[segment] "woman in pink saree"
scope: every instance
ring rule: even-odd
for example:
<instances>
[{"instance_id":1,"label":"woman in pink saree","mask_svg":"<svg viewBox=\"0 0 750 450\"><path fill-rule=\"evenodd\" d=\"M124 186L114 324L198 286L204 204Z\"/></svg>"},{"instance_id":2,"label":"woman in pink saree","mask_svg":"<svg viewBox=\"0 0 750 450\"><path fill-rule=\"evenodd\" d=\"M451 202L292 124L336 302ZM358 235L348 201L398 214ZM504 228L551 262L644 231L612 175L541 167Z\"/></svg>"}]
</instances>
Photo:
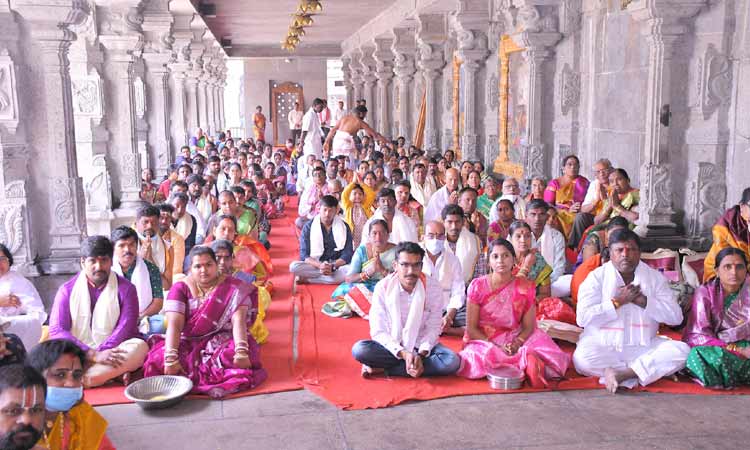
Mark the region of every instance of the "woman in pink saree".
<instances>
[{"instance_id":1,"label":"woman in pink saree","mask_svg":"<svg viewBox=\"0 0 750 450\"><path fill-rule=\"evenodd\" d=\"M575 155L569 155L563 161L563 174L561 177L551 180L544 192L544 200L555 208L556 212L556 218L559 222L566 240L569 237L576 214L580 211L581 205L585 198L589 185L589 180L579 174L580 170L580 163L578 159Z\"/></svg>"},{"instance_id":2,"label":"woman in pink saree","mask_svg":"<svg viewBox=\"0 0 750 450\"><path fill-rule=\"evenodd\" d=\"M164 304L168 325L166 335L153 335L150 341L151 349L144 365L144 376L166 375L185 375L193 381L194 385L192 392L218 398L240 391L254 388L266 379L267 374L260 364L259 346L247 330L254 322L257 309L257 291L251 290L242 282L234 278L220 275L215 255L209 247L195 246L189 256L191 262L190 275L173 285Z\"/></svg>"},{"instance_id":3,"label":"woman in pink saree","mask_svg":"<svg viewBox=\"0 0 750 450\"><path fill-rule=\"evenodd\" d=\"M525 372L531 387L540 388L548 385L548 380L563 377L570 363L570 355L562 351L546 333L536 327L536 317L535 304L536 288L533 281L514 277L512 273L515 262L515 254L512 245L504 239L492 241L488 262L493 273L473 280L468 289L467 298L467 323L464 349L459 353L462 361L458 374L471 379L485 377L491 369L504 365L512 365Z\"/></svg>"}]
</instances>

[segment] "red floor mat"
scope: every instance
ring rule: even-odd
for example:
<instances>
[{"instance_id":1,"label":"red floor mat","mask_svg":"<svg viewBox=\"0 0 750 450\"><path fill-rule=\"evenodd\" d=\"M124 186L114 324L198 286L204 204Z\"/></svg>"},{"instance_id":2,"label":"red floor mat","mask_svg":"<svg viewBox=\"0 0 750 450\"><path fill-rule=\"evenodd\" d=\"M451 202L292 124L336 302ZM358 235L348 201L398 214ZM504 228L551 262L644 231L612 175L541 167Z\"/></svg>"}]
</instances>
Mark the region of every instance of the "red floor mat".
<instances>
[{"instance_id":1,"label":"red floor mat","mask_svg":"<svg viewBox=\"0 0 750 450\"><path fill-rule=\"evenodd\" d=\"M360 366L351 355L351 347L358 339L369 339L368 322L360 318L342 319L328 317L319 311L323 304L328 301L335 286L305 285L300 287L299 304L300 313L299 358L296 368L304 387L340 408L351 410L388 407L412 400L425 400L456 396L480 394L510 394L518 392L535 392L542 391L528 388L515 391L498 391L490 389L487 380L470 380L458 377L448 377L419 379L378 377L366 380L360 376ZM750 387L730 391L714 391L706 389L690 381L680 382L662 380L646 388L639 390L680 394L750 394ZM562 390L602 389L595 377L582 377L570 369L566 380L561 381L554 389ZM443 338L441 342L457 352L461 347L461 340L457 338ZM562 343L562 347L572 353L574 345Z\"/></svg>"},{"instance_id":2,"label":"red floor mat","mask_svg":"<svg viewBox=\"0 0 750 450\"><path fill-rule=\"evenodd\" d=\"M293 278L288 270L290 262L298 257L298 240L295 233L294 221L296 217L297 197L291 197L287 203L287 217L272 220L272 228L270 238L272 245L270 253L274 263L274 275L271 279L274 287L272 302L265 320L270 332L268 340L261 348L261 359L264 367L268 372L268 379L254 390L242 392L226 397L234 398L279 392L297 390L302 388L293 372L292 348L293 328L293 303L291 291ZM95 406L130 403L124 395L124 387L118 384L85 390L85 400ZM208 398L210 397L195 395L190 398Z\"/></svg>"}]
</instances>

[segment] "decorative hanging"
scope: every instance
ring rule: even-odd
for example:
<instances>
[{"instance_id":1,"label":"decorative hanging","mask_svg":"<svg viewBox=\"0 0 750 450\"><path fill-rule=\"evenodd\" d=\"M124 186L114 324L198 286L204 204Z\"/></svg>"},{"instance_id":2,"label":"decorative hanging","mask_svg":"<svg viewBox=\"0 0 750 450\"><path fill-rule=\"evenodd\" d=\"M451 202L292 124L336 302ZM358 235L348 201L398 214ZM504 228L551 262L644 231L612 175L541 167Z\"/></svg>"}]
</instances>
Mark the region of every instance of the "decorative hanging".
<instances>
[{"instance_id":1,"label":"decorative hanging","mask_svg":"<svg viewBox=\"0 0 750 450\"><path fill-rule=\"evenodd\" d=\"M290 52L294 52L301 41L301 38L305 36L305 28L313 25L314 21L312 16L322 12L323 6L319 0L302 0L294 14L292 14L292 21L289 27L287 35L281 44L281 48Z\"/></svg>"}]
</instances>

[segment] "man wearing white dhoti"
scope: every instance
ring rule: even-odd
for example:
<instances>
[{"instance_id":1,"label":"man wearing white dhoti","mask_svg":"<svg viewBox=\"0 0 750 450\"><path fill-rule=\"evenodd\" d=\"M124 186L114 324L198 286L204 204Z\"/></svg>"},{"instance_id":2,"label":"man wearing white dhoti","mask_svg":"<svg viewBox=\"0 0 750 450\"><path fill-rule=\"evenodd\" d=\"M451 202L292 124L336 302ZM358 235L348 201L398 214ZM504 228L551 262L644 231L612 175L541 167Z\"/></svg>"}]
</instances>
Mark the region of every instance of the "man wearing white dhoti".
<instances>
[{"instance_id":1,"label":"man wearing white dhoti","mask_svg":"<svg viewBox=\"0 0 750 450\"><path fill-rule=\"evenodd\" d=\"M601 377L600 381L610 393L615 393L620 385L631 389L638 383L645 386L684 368L690 348L683 342L657 336L659 324L678 325L682 322L683 314L666 279L662 274L640 261L640 238L628 229L614 231L610 237L609 244L611 261L591 272L579 289L577 309L577 322L584 330L579 339L573 358L576 370L583 375Z\"/></svg>"},{"instance_id":2,"label":"man wearing white dhoti","mask_svg":"<svg viewBox=\"0 0 750 450\"><path fill-rule=\"evenodd\" d=\"M367 113L367 107L360 105L355 108L352 115L344 116L329 132L324 145L324 149L330 152L330 157L337 157L341 155L353 157L356 153L356 148L354 140L354 136L362 129L367 137L368 136L382 144L388 142L385 138L370 127L364 120Z\"/></svg>"},{"instance_id":3,"label":"man wearing white dhoti","mask_svg":"<svg viewBox=\"0 0 750 450\"><path fill-rule=\"evenodd\" d=\"M18 336L23 343L25 348L30 349L39 342L42 332L42 325L47 317L43 303L37 291L31 282L15 271L11 270L13 263L13 257L9 249L4 245L0 243L0 326L6 324L4 332Z\"/></svg>"}]
</instances>

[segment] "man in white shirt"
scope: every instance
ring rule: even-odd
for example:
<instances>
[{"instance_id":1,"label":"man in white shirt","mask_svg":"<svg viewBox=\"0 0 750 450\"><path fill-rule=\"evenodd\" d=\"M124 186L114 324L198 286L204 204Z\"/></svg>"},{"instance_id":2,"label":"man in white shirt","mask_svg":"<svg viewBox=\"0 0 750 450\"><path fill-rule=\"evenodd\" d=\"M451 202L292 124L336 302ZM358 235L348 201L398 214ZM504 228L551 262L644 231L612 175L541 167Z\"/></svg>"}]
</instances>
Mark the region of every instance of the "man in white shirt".
<instances>
[{"instance_id":1,"label":"man in white shirt","mask_svg":"<svg viewBox=\"0 0 750 450\"><path fill-rule=\"evenodd\" d=\"M391 188L383 188L377 194L377 200L378 208L365 224L363 229L368 230L371 222L378 219L385 220L389 226L389 243L397 244L403 241L414 242L418 242L418 230L413 220L396 207L397 203L395 193ZM365 244L369 242L369 234L363 234L361 243Z\"/></svg>"},{"instance_id":2,"label":"man in white shirt","mask_svg":"<svg viewBox=\"0 0 750 450\"><path fill-rule=\"evenodd\" d=\"M288 120L289 128L291 132L291 137L296 145L301 134L303 118L303 113L300 104L297 102L294 103L294 109L289 112L288 116Z\"/></svg>"},{"instance_id":3,"label":"man in white shirt","mask_svg":"<svg viewBox=\"0 0 750 450\"><path fill-rule=\"evenodd\" d=\"M607 198L609 185L609 176L614 169L609 159L604 158L597 161L594 165L594 171L595 177L594 181L590 183L584 200L581 206L581 210L576 214L567 246L576 250L586 229L595 224L594 223L595 216L600 212L604 202Z\"/></svg>"},{"instance_id":4,"label":"man in white shirt","mask_svg":"<svg viewBox=\"0 0 750 450\"><path fill-rule=\"evenodd\" d=\"M333 111L331 119L331 127L335 127L339 122L346 114L346 112L344 108L344 102L342 101L338 101L338 107Z\"/></svg>"},{"instance_id":5,"label":"man in white shirt","mask_svg":"<svg viewBox=\"0 0 750 450\"><path fill-rule=\"evenodd\" d=\"M460 359L456 353L438 343L442 321L443 297L438 281L422 272L424 250L415 242L403 242L396 247L395 271L376 284L369 316L371 340L358 341L352 348L353 357L362 364L362 375L368 377L376 373L384 373L390 376L408 376L412 377L452 375L459 369Z\"/></svg>"},{"instance_id":6,"label":"man in white shirt","mask_svg":"<svg viewBox=\"0 0 750 450\"><path fill-rule=\"evenodd\" d=\"M465 291L466 287L463 278L460 262L453 252L445 251L446 239L445 227L440 221L431 221L426 224L424 238L422 245L426 252L423 264L423 272L433 277L439 282L443 295L443 308L444 312L442 327L442 332L451 335L463 335L466 322Z\"/></svg>"},{"instance_id":7,"label":"man in white shirt","mask_svg":"<svg viewBox=\"0 0 750 450\"><path fill-rule=\"evenodd\" d=\"M520 185L518 180L512 177L505 178L502 184L502 195L499 199L508 199L513 203L516 219L521 220L525 220L526 205L526 201L520 194ZM496 208L496 204L492 206Z\"/></svg>"},{"instance_id":8,"label":"man in white shirt","mask_svg":"<svg viewBox=\"0 0 750 450\"><path fill-rule=\"evenodd\" d=\"M445 185L436 191L432 195L425 210L424 221L440 220L442 211L445 206L449 204L457 204L459 197L459 188L460 172L454 168L450 168L446 170L445 181Z\"/></svg>"},{"instance_id":9,"label":"man in white shirt","mask_svg":"<svg viewBox=\"0 0 750 450\"><path fill-rule=\"evenodd\" d=\"M427 167L421 163L417 163L413 168L410 179L412 189L411 190L412 195L422 206L426 208L433 194L437 190L434 179L435 178L427 176Z\"/></svg>"},{"instance_id":10,"label":"man in white shirt","mask_svg":"<svg viewBox=\"0 0 750 450\"><path fill-rule=\"evenodd\" d=\"M532 246L538 249L547 263L551 266L552 270L551 278L552 286L552 295L555 297L564 297L570 295L570 283L573 276L564 276L566 260L565 253L565 240L563 234L546 224L549 217L549 205L541 199L534 199L527 204L526 215L526 221L532 230ZM561 283L556 283L559 278Z\"/></svg>"},{"instance_id":11,"label":"man in white shirt","mask_svg":"<svg viewBox=\"0 0 750 450\"><path fill-rule=\"evenodd\" d=\"M460 206L450 204L443 209L441 216L446 232L446 239L445 250L455 255L460 262L461 266L463 282L468 285L472 279L485 274L486 268L486 260L479 264L482 253L482 243L476 235L468 230L468 227L464 226L464 214L463 210Z\"/></svg>"},{"instance_id":12,"label":"man in white shirt","mask_svg":"<svg viewBox=\"0 0 750 450\"><path fill-rule=\"evenodd\" d=\"M660 323L675 326L682 322L683 315L665 276L640 261L640 239L635 233L627 229L613 231L609 243L611 260L591 273L581 285L578 297L577 312L577 324L584 328L572 357L576 370L585 376L600 376L600 384L605 384L607 391L614 394L620 386L632 388L639 383L644 386L675 373L684 368L690 349L686 343L657 335Z\"/></svg>"},{"instance_id":13,"label":"man in white shirt","mask_svg":"<svg viewBox=\"0 0 750 450\"><path fill-rule=\"evenodd\" d=\"M314 154L317 159L321 159L323 151L323 134L318 114L324 109L324 102L317 97L310 108L305 114L302 120L300 141L300 154L306 155L309 154Z\"/></svg>"}]
</instances>

